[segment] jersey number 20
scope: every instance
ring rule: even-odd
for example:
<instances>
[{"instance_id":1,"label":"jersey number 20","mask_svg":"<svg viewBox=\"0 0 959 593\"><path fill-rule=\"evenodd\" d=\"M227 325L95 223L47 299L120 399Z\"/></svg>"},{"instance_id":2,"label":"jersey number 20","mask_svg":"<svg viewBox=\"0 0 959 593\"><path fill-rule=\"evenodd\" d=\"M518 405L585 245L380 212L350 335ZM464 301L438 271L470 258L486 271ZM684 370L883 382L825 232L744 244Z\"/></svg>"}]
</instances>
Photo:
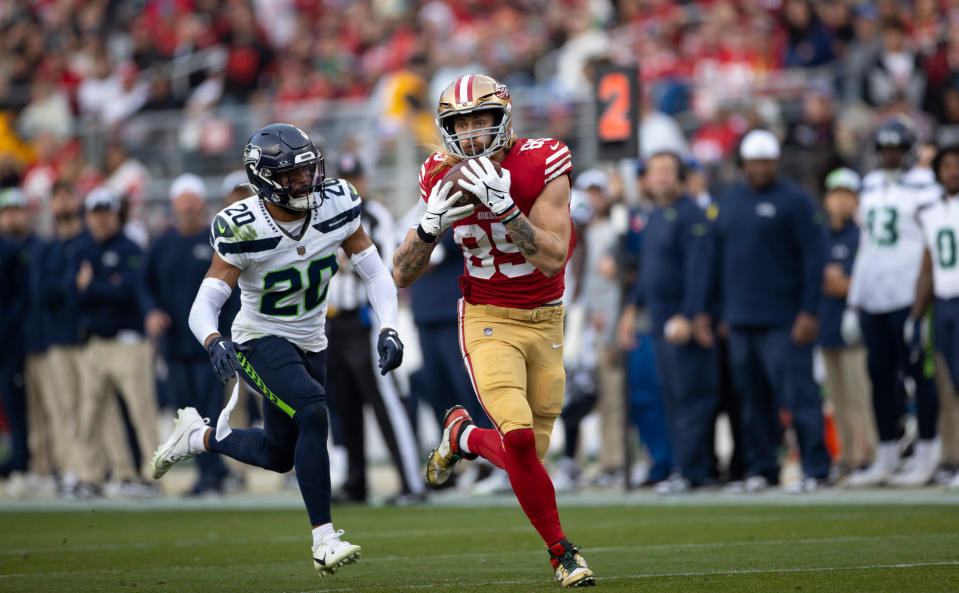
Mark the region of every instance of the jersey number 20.
<instances>
[{"instance_id":1,"label":"jersey number 20","mask_svg":"<svg viewBox=\"0 0 959 593\"><path fill-rule=\"evenodd\" d=\"M261 298L260 307L260 314L282 317L297 317L300 313L300 306L298 302L280 306L279 301L303 290L303 275L297 267L292 266L287 268L269 272L264 276L263 288L266 292L278 284L287 283L286 287L282 289L264 293ZM304 294L304 311L310 311L323 303L326 299L329 281L336 272L338 267L335 253L325 257L311 261L306 269L307 287Z\"/></svg>"}]
</instances>

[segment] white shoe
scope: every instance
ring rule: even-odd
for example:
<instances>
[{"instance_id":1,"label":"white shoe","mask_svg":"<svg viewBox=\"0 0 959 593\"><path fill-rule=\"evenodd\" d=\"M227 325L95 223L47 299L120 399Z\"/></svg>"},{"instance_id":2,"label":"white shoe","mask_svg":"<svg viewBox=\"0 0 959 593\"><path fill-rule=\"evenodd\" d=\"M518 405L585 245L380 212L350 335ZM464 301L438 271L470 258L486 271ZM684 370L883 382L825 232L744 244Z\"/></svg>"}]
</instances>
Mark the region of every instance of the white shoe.
<instances>
[{"instance_id":1,"label":"white shoe","mask_svg":"<svg viewBox=\"0 0 959 593\"><path fill-rule=\"evenodd\" d=\"M957 471L950 481L946 486L947 490L959 490L959 471Z\"/></svg>"},{"instance_id":2,"label":"white shoe","mask_svg":"<svg viewBox=\"0 0 959 593\"><path fill-rule=\"evenodd\" d=\"M742 481L736 481L728 483L723 489L723 493L735 494L758 493L766 489L769 485L768 479L761 475L750 476Z\"/></svg>"},{"instance_id":3,"label":"white shoe","mask_svg":"<svg viewBox=\"0 0 959 593\"><path fill-rule=\"evenodd\" d=\"M654 487L654 493L661 495L669 495L682 494L690 492L692 488L691 483L684 477L680 474L676 473L671 475L667 479L660 482Z\"/></svg>"},{"instance_id":4,"label":"white shoe","mask_svg":"<svg viewBox=\"0 0 959 593\"><path fill-rule=\"evenodd\" d=\"M495 467L492 473L486 478L475 483L472 488L472 494L485 495L508 492L511 491L512 487L506 472Z\"/></svg>"},{"instance_id":5,"label":"white shoe","mask_svg":"<svg viewBox=\"0 0 959 593\"><path fill-rule=\"evenodd\" d=\"M312 548L312 554L314 562L314 567L320 576L335 573L336 569L356 562L361 556L361 547L339 539L344 534L344 530L339 530L321 539L319 544Z\"/></svg>"},{"instance_id":6,"label":"white shoe","mask_svg":"<svg viewBox=\"0 0 959 593\"><path fill-rule=\"evenodd\" d=\"M564 457L560 460L558 470L555 471L552 477L554 489L558 492L568 492L578 489L581 471L573 458Z\"/></svg>"},{"instance_id":7,"label":"white shoe","mask_svg":"<svg viewBox=\"0 0 959 593\"><path fill-rule=\"evenodd\" d=\"M896 442L881 443L877 449L875 461L867 469L854 471L846 480L845 487L871 487L885 484L893 475L900 461L898 446Z\"/></svg>"},{"instance_id":8,"label":"white shoe","mask_svg":"<svg viewBox=\"0 0 959 593\"><path fill-rule=\"evenodd\" d=\"M827 486L827 481L807 476L803 476L798 480L781 488L782 492L789 494L805 494L815 492Z\"/></svg>"},{"instance_id":9,"label":"white shoe","mask_svg":"<svg viewBox=\"0 0 959 593\"><path fill-rule=\"evenodd\" d=\"M941 455L941 443L939 438L932 439L918 440L913 455L901 471L894 475L889 481L890 486L903 487L919 487L927 485L933 480Z\"/></svg>"},{"instance_id":10,"label":"white shoe","mask_svg":"<svg viewBox=\"0 0 959 593\"><path fill-rule=\"evenodd\" d=\"M155 479L159 479L177 462L191 458L204 450L190 447L190 435L199 430L205 430L209 422L209 418L201 418L196 409L192 407L178 409L178 417L174 422L175 427L169 438L159 446L152 459L151 464L152 474Z\"/></svg>"}]
</instances>

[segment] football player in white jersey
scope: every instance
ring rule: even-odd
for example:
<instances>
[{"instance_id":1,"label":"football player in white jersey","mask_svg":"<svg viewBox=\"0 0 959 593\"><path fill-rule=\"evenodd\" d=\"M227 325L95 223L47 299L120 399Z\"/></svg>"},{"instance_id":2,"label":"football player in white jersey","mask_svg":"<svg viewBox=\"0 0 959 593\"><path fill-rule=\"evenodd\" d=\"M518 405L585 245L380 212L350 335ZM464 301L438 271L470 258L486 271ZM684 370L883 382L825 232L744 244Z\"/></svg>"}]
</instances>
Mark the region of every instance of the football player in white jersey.
<instances>
[{"instance_id":1,"label":"football player in white jersey","mask_svg":"<svg viewBox=\"0 0 959 593\"><path fill-rule=\"evenodd\" d=\"M941 198L919 211L919 220L922 227L926 246L922 266L916 288L916 300L904 331L906 341L918 345L922 338L922 325L914 321L923 319L934 296L935 302L933 313L933 333L936 350L942 353L954 384L959 384L959 145L951 145L941 149L934 158L933 167L937 180L942 186ZM959 487L959 474L950 482L950 487ZM927 468L930 478L936 467Z\"/></svg>"},{"instance_id":2,"label":"football player in white jersey","mask_svg":"<svg viewBox=\"0 0 959 593\"><path fill-rule=\"evenodd\" d=\"M843 338L850 343L857 341L859 327L868 352L868 368L873 387L873 405L880 441L874 462L868 468L852 473L845 484L849 486L860 487L884 484L910 486L924 479L918 466L935 452L936 423L938 412L938 398L934 377L934 360L921 357L910 357L908 345L903 340L903 328L915 298L915 288L923 253L922 232L915 214L937 198L939 189L929 169L909 168L915 137L908 123L899 118L890 118L876 130L875 144L883 165L864 177L859 209L862 230L858 252L853 266L843 323ZM900 457L898 442L898 424L905 411L905 392L902 379L907 373L915 381L919 428L919 439L913 459L896 475Z\"/></svg>"},{"instance_id":3,"label":"football player in white jersey","mask_svg":"<svg viewBox=\"0 0 959 593\"><path fill-rule=\"evenodd\" d=\"M179 410L172 436L158 448L152 462L154 478L160 478L173 464L203 451L219 452L249 464L284 473L294 468L313 530L313 565L321 576L359 559L361 548L339 538L343 531L333 530L330 510L331 496L327 445L328 423L325 383L327 341L324 333L327 286L337 270L337 248L342 247L366 286L367 292L381 325L378 342L379 364L382 373L398 367L402 359L403 346L396 332L397 302L396 286L360 222L361 201L354 188L344 180L324 178L324 159L305 133L290 124L272 124L254 133L244 151L244 164L248 178L258 194L231 205L214 218L211 229L212 263L193 303L189 323L194 335L208 350L216 373L224 383L237 374L266 399L263 429L230 430L227 420L236 395L221 415L215 433L192 407ZM221 308L237 284L241 290L241 308L232 325L232 341L221 336L216 323Z\"/></svg>"}]
</instances>

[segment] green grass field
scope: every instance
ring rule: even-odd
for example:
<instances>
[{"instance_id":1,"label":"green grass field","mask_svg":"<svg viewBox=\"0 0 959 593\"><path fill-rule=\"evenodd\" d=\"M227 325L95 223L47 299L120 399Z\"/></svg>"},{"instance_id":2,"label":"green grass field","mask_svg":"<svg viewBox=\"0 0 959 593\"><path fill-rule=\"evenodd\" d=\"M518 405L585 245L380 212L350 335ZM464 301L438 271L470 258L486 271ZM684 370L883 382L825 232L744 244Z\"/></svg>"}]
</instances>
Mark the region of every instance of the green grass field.
<instances>
[{"instance_id":1,"label":"green grass field","mask_svg":"<svg viewBox=\"0 0 959 593\"><path fill-rule=\"evenodd\" d=\"M404 509L349 507L335 509L336 527L346 529L348 539L363 546L363 560L323 579L313 573L303 510L196 509L174 510L159 510L94 508L50 511L0 510L0 591L7 593L134 591L191 592L448 591L465 592L548 591L561 589L552 581L545 551L515 503L471 507L425 506ZM959 591L959 506L950 504L862 505L796 502L711 504L708 497L691 504L629 503L626 497L603 503L560 503L564 526L571 539L582 546L602 591L699 592L844 591L922 593Z\"/></svg>"}]
</instances>

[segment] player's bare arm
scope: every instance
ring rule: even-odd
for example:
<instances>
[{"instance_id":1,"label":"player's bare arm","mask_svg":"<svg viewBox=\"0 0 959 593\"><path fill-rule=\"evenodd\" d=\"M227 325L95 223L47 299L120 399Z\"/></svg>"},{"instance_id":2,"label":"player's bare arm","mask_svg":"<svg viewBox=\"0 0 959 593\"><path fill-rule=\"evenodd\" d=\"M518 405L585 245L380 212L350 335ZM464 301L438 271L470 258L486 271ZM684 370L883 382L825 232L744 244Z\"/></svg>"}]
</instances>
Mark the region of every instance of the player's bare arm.
<instances>
[{"instance_id":1,"label":"player's bare arm","mask_svg":"<svg viewBox=\"0 0 959 593\"><path fill-rule=\"evenodd\" d=\"M925 314L933 300L934 285L933 284L933 263L930 251L927 247L924 251L920 273L917 279L915 300L911 310L910 317L913 319L921 319Z\"/></svg>"},{"instance_id":2,"label":"player's bare arm","mask_svg":"<svg viewBox=\"0 0 959 593\"><path fill-rule=\"evenodd\" d=\"M351 257L369 248L373 243L369 236L365 232L361 225L357 230L343 241L342 246L347 255Z\"/></svg>"},{"instance_id":3,"label":"player's bare arm","mask_svg":"<svg viewBox=\"0 0 959 593\"><path fill-rule=\"evenodd\" d=\"M571 221L568 210L570 190L568 177L562 176L549 182L534 203L529 216L520 214L505 224L511 238L527 261L549 277L553 277L562 270L567 258L571 231Z\"/></svg>"},{"instance_id":4,"label":"player's bare arm","mask_svg":"<svg viewBox=\"0 0 959 593\"><path fill-rule=\"evenodd\" d=\"M394 281L399 288L408 287L424 272L429 263L431 254L438 241L427 242L419 237L416 229L411 229L407 234L403 242L394 254L393 263L394 267L393 274Z\"/></svg>"}]
</instances>

